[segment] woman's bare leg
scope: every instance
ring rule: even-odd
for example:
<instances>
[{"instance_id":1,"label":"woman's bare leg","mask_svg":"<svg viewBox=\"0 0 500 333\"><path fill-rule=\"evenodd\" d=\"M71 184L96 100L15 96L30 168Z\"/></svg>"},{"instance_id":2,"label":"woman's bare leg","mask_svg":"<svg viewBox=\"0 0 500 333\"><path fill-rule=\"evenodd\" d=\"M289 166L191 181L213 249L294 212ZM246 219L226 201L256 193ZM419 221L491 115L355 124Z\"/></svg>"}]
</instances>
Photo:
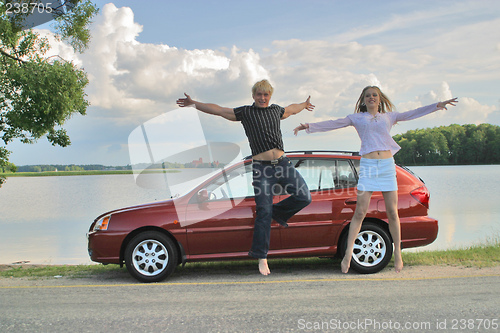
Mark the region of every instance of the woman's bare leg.
<instances>
[{"instance_id":1,"label":"woman's bare leg","mask_svg":"<svg viewBox=\"0 0 500 333\"><path fill-rule=\"evenodd\" d=\"M397 191L391 191L389 192L383 192L384 199L385 203L387 216L389 221L389 228L394 244L394 261L395 271L399 273L403 268L403 264L401 250L401 236L400 221L398 213L398 198Z\"/></svg>"},{"instance_id":2,"label":"woman's bare leg","mask_svg":"<svg viewBox=\"0 0 500 333\"><path fill-rule=\"evenodd\" d=\"M371 197L373 192L369 191L358 191L357 198L357 202L354 214L350 224L348 234L346 251L343 259L341 263L341 270L343 273L347 273L350 267L350 263L352 258L353 249L355 240L361 228L364 219L368 210Z\"/></svg>"}]
</instances>

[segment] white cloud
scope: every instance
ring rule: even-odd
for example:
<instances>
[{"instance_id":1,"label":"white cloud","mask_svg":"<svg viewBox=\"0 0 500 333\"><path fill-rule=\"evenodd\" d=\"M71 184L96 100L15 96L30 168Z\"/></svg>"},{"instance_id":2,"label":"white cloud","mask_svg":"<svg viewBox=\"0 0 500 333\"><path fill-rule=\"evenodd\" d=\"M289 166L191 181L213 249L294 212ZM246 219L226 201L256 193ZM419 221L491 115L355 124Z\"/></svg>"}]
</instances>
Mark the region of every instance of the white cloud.
<instances>
[{"instance_id":1,"label":"white cloud","mask_svg":"<svg viewBox=\"0 0 500 333\"><path fill-rule=\"evenodd\" d=\"M414 100L398 104L397 106L400 111L410 110L427 105L446 100L454 98L449 85L447 82L442 82L438 90L437 91L431 90L428 92L417 96Z\"/></svg>"},{"instance_id":2,"label":"white cloud","mask_svg":"<svg viewBox=\"0 0 500 333\"><path fill-rule=\"evenodd\" d=\"M248 85L259 78L268 77L268 73L260 64L259 55L253 51L240 51L234 46L229 55L217 50L185 50L163 44L149 44L139 43L136 39L143 27L134 22L133 13L129 7L119 8L107 3L93 28L91 47L83 56L90 80L88 92L92 106L110 110L99 116L113 117L122 123L133 119L144 121L156 115L167 107L174 106L177 98L181 97L184 91L190 89L199 97L224 102L242 101L243 97L250 96ZM240 97L235 97L234 91L238 91Z\"/></svg>"},{"instance_id":3,"label":"white cloud","mask_svg":"<svg viewBox=\"0 0 500 333\"><path fill-rule=\"evenodd\" d=\"M497 110L496 106L492 106L483 104L473 98L467 97L460 97L456 106L448 106L448 110L438 111L419 120L415 121L417 125L423 124L425 121L427 127L454 124L479 124L489 122L489 118L493 112ZM399 104L398 109L402 111L409 110L441 101L447 100L455 97L452 92L447 82L443 82L437 91L432 90L425 94L418 96L415 100Z\"/></svg>"},{"instance_id":4,"label":"white cloud","mask_svg":"<svg viewBox=\"0 0 500 333\"><path fill-rule=\"evenodd\" d=\"M35 29L35 32L38 33L40 37L47 39L50 46L50 48L45 54L41 55L44 58L49 60L61 60L71 62L79 67L82 66L82 62L71 46L54 37L54 33L48 30L44 29Z\"/></svg>"},{"instance_id":5,"label":"white cloud","mask_svg":"<svg viewBox=\"0 0 500 333\"><path fill-rule=\"evenodd\" d=\"M118 89L115 85L114 76L120 75L125 72L116 67L117 59L117 49L124 44L137 44L135 39L142 30L143 27L133 21L133 13L131 9L126 7L118 9L112 4L106 4L102 10L102 14L98 16L92 28L92 37L90 47L82 57L84 60L84 66L88 74L90 81L87 91L91 104L95 107L101 107L105 109L119 108L120 109L127 109L140 108L145 103L151 104L153 101L143 101L132 96L128 96ZM113 112L112 115L116 116L118 112Z\"/></svg>"},{"instance_id":6,"label":"white cloud","mask_svg":"<svg viewBox=\"0 0 500 333\"><path fill-rule=\"evenodd\" d=\"M465 97L460 100L460 106L456 108L456 113L451 110L452 118L457 119L456 123L465 124L474 124L478 125L482 123L489 122L490 116L497 110L496 106L484 105L472 98Z\"/></svg>"}]
</instances>

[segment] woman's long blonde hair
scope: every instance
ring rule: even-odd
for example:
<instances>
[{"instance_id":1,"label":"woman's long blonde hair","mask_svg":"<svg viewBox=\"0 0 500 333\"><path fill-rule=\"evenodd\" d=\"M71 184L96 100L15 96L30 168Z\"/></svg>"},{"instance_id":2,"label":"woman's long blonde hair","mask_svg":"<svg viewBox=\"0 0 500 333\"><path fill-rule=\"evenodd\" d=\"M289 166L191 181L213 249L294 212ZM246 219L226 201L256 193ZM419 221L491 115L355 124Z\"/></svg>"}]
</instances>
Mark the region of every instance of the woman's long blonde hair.
<instances>
[{"instance_id":1,"label":"woman's long blonde hair","mask_svg":"<svg viewBox=\"0 0 500 333\"><path fill-rule=\"evenodd\" d=\"M395 107L386 95L381 91L379 87L375 86L368 86L363 89L361 94L356 104L354 113L367 112L367 108L364 102L364 97L367 90L371 88L377 90L378 93L380 98L379 111L381 113L392 112L395 108Z\"/></svg>"}]
</instances>

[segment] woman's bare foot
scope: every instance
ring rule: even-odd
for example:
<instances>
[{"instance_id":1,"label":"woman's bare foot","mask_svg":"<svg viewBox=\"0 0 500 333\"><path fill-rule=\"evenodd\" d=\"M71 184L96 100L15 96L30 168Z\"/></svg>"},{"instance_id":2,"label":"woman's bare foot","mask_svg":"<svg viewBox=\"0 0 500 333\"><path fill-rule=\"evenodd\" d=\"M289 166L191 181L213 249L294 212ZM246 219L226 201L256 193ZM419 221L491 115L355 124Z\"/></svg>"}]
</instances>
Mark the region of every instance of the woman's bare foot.
<instances>
[{"instance_id":1,"label":"woman's bare foot","mask_svg":"<svg viewBox=\"0 0 500 333\"><path fill-rule=\"evenodd\" d=\"M259 270L262 275L269 275L271 273L267 263L267 259L259 259Z\"/></svg>"},{"instance_id":2,"label":"woman's bare foot","mask_svg":"<svg viewBox=\"0 0 500 333\"><path fill-rule=\"evenodd\" d=\"M343 274L348 273L350 267L350 263L351 259L347 259L345 256L341 262L341 270Z\"/></svg>"},{"instance_id":3,"label":"woman's bare foot","mask_svg":"<svg viewBox=\"0 0 500 333\"><path fill-rule=\"evenodd\" d=\"M395 255L394 262L395 272L398 273L402 270L404 265L402 260L401 255Z\"/></svg>"}]
</instances>

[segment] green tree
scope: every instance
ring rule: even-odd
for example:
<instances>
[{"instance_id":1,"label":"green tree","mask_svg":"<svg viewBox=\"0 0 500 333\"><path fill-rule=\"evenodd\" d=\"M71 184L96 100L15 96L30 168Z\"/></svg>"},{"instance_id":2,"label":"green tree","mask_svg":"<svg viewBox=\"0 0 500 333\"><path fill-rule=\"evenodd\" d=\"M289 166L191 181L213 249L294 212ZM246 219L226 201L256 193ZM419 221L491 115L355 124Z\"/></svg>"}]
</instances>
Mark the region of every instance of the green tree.
<instances>
[{"instance_id":1,"label":"green tree","mask_svg":"<svg viewBox=\"0 0 500 333\"><path fill-rule=\"evenodd\" d=\"M402 147L401 151L394 156L397 163L405 165L426 165L449 164L455 165L460 164L500 164L500 126L488 124L482 124L477 126L473 124L461 125L454 124L449 126L444 126L433 128L411 130L403 134L398 134L393 137L396 142Z\"/></svg>"},{"instance_id":2,"label":"green tree","mask_svg":"<svg viewBox=\"0 0 500 333\"><path fill-rule=\"evenodd\" d=\"M461 160L463 156L463 144L466 140L466 133L465 129L461 126L457 124L453 124L449 126L444 126L438 127L445 137L447 141L449 150L448 162L455 165L457 164L461 164Z\"/></svg>"},{"instance_id":3,"label":"green tree","mask_svg":"<svg viewBox=\"0 0 500 333\"><path fill-rule=\"evenodd\" d=\"M84 89L88 82L86 73L71 62L57 56L47 57L50 46L48 40L26 26L39 12L53 12L48 18L55 20L55 33L56 37L70 44L76 52L84 52L91 38L88 27L98 10L90 1L62 1L65 5L58 9L46 7L51 2L41 1L0 1L0 137L3 141L3 146L0 146L0 167L7 166L9 153L6 145L17 139L24 143L33 143L44 136L54 145L65 146L71 145L70 139L62 125L74 114L85 115L88 103ZM0 178L0 187L4 180Z\"/></svg>"},{"instance_id":4,"label":"green tree","mask_svg":"<svg viewBox=\"0 0 500 333\"><path fill-rule=\"evenodd\" d=\"M464 152L462 160L462 164L477 164L479 155L477 151L478 147L477 144L481 145L481 135L475 134L477 130L477 126L474 124L467 124L463 125L466 134L466 138L463 144L463 150Z\"/></svg>"},{"instance_id":5,"label":"green tree","mask_svg":"<svg viewBox=\"0 0 500 333\"><path fill-rule=\"evenodd\" d=\"M401 150L394 156L398 164L407 165L416 165L417 147L417 141L410 137L403 137L402 135L398 135L393 138L400 144ZM412 135L407 135L410 136Z\"/></svg>"},{"instance_id":6,"label":"green tree","mask_svg":"<svg viewBox=\"0 0 500 333\"><path fill-rule=\"evenodd\" d=\"M433 129L428 129L426 130L419 130L417 133L417 150L419 159L421 164L427 165L444 164L447 162L448 153L448 149L446 139L442 133L437 130Z\"/></svg>"},{"instance_id":7,"label":"green tree","mask_svg":"<svg viewBox=\"0 0 500 333\"><path fill-rule=\"evenodd\" d=\"M477 127L484 131L485 137L486 142L485 143L484 151L482 157L482 163L488 164L492 164L500 162L500 127L489 124L482 124Z\"/></svg>"},{"instance_id":8,"label":"green tree","mask_svg":"<svg viewBox=\"0 0 500 333\"><path fill-rule=\"evenodd\" d=\"M6 163L6 165L1 167L0 168L0 172L3 173L17 172L17 168L14 164L10 163Z\"/></svg>"}]
</instances>

